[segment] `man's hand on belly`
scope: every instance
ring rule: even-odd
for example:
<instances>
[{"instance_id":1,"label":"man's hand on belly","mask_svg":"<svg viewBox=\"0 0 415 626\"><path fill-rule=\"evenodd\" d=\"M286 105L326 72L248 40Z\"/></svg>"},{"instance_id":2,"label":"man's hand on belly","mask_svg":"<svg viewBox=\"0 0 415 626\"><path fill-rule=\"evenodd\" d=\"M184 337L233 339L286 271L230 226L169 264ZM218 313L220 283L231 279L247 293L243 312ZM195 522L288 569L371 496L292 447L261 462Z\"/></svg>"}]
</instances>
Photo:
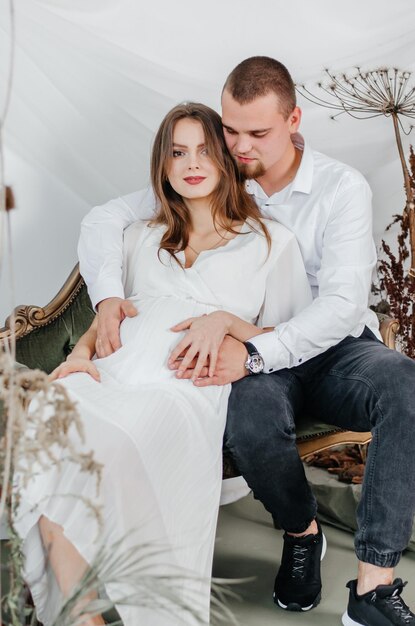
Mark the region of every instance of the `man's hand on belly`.
<instances>
[{"instance_id":1,"label":"man's hand on belly","mask_svg":"<svg viewBox=\"0 0 415 626\"><path fill-rule=\"evenodd\" d=\"M214 385L223 385L234 382L249 374L244 365L248 356L245 346L237 340L227 335L224 339L219 351L214 377L208 377L208 363L205 364L199 376L194 382L195 386L204 387ZM183 379L188 379L192 378L193 372L193 368L197 362L195 358L188 368L181 377ZM175 362L171 369L178 369L181 363L181 359Z\"/></svg>"},{"instance_id":2,"label":"man's hand on belly","mask_svg":"<svg viewBox=\"0 0 415 626\"><path fill-rule=\"evenodd\" d=\"M117 297L112 298L108 298L100 302L97 307L98 313L97 339L96 342L96 353L99 358L108 356L121 347L119 326L125 317L133 317L137 315L137 310L131 301L122 299Z\"/></svg>"}]
</instances>

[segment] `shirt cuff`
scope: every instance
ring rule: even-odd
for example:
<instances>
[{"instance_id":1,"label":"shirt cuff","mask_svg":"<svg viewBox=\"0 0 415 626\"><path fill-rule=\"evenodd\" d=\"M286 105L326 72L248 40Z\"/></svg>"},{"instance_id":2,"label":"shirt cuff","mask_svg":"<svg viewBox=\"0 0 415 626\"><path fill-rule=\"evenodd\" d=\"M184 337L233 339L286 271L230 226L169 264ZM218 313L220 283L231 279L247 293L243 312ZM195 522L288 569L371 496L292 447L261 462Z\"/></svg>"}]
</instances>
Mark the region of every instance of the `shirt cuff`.
<instances>
[{"instance_id":1,"label":"shirt cuff","mask_svg":"<svg viewBox=\"0 0 415 626\"><path fill-rule=\"evenodd\" d=\"M264 373L268 374L290 366L291 356L289 351L278 338L275 331L272 331L257 335L248 340L256 349L262 357L264 361Z\"/></svg>"},{"instance_id":2,"label":"shirt cuff","mask_svg":"<svg viewBox=\"0 0 415 626\"><path fill-rule=\"evenodd\" d=\"M97 305L103 300L108 298L117 297L123 299L125 298L123 286L120 282L115 280L111 282L106 278L105 285L101 286L96 285L92 286L88 286L88 293L92 303L94 309L96 310Z\"/></svg>"}]
</instances>

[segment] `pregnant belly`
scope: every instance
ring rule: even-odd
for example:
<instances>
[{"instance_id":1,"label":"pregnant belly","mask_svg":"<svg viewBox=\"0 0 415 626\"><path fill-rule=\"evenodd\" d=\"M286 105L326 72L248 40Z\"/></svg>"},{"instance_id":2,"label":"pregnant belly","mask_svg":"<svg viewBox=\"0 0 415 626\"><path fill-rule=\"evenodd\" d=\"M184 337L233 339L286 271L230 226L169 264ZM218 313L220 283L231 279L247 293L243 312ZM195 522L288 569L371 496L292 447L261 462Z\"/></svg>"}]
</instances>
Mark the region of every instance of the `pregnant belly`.
<instances>
[{"instance_id":1,"label":"pregnant belly","mask_svg":"<svg viewBox=\"0 0 415 626\"><path fill-rule=\"evenodd\" d=\"M108 357L95 360L97 367L122 384L132 385L148 382L166 381L174 379L174 373L166 367L171 350L177 345L184 333L177 333L170 330L172 326L190 317L199 316L214 311L215 307L188 300L167 297L134 302L138 310L138 316L131 318L127 318L121 323L120 334L122 346L118 351Z\"/></svg>"}]
</instances>

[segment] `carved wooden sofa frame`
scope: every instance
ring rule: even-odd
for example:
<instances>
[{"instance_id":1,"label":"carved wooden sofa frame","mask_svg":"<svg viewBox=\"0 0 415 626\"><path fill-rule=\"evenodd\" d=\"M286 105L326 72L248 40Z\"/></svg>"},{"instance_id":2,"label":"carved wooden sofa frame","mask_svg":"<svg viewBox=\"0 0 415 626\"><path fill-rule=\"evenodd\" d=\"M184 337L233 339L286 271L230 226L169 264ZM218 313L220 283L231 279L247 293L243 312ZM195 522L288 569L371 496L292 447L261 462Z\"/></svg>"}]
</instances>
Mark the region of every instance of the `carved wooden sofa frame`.
<instances>
[{"instance_id":1,"label":"carved wooden sofa frame","mask_svg":"<svg viewBox=\"0 0 415 626\"><path fill-rule=\"evenodd\" d=\"M9 341L13 333L16 340L16 361L32 368L38 368L49 373L69 354L78 339L91 323L94 313L87 292L85 284L81 276L77 264L56 296L45 307L21 305L14 310L14 323L11 316L7 317L4 328L0 328L0 343ZM297 444L300 456L304 458L309 455L342 444L367 444L371 437L370 433L354 432L337 428L323 423L319 424L304 415L299 422L297 432ZM384 342L389 348L394 349L396 336L399 326L396 320L383 316L380 320L380 329ZM224 478L236 475L231 463L225 457L224 462Z\"/></svg>"}]
</instances>

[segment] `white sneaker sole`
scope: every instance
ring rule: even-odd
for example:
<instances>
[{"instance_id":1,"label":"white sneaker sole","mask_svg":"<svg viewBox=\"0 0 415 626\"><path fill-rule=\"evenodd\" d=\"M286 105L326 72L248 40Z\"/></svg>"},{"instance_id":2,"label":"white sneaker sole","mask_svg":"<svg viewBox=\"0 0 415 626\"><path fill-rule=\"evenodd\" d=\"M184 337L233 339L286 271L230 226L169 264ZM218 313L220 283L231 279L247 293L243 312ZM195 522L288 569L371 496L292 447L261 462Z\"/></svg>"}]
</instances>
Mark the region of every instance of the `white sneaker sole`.
<instances>
[{"instance_id":1,"label":"white sneaker sole","mask_svg":"<svg viewBox=\"0 0 415 626\"><path fill-rule=\"evenodd\" d=\"M321 598L321 594L319 594L313 604L306 607L301 607L297 605L299 611L305 612L310 610L319 604ZM327 549L327 541L323 532L322 534L322 551L320 560L322 561L324 559ZM278 606L287 611L288 605L284 604L277 598L276 598ZM275 598L275 592L274 594L274 600ZM349 625L352 626L352 623Z\"/></svg>"},{"instance_id":2,"label":"white sneaker sole","mask_svg":"<svg viewBox=\"0 0 415 626\"><path fill-rule=\"evenodd\" d=\"M302 607L298 604L295 605L297 608L294 610L298 611L305 612L310 610L319 604L321 596L320 593L318 597L317 595L316 601L318 598L318 602L315 601L312 605L310 605L307 607ZM289 609L288 608L288 605L284 605L277 597L277 600L278 606L285 610ZM293 605L289 605L294 607L294 603L293 602Z\"/></svg>"},{"instance_id":3,"label":"white sneaker sole","mask_svg":"<svg viewBox=\"0 0 415 626\"><path fill-rule=\"evenodd\" d=\"M343 614L342 618L342 622L343 626L363 626L361 623L357 622L350 618L347 612L347 611Z\"/></svg>"},{"instance_id":4,"label":"white sneaker sole","mask_svg":"<svg viewBox=\"0 0 415 626\"><path fill-rule=\"evenodd\" d=\"M321 562L324 558L327 550L327 541L325 536L323 532L322 534L322 537L323 541L321 557Z\"/></svg>"}]
</instances>

